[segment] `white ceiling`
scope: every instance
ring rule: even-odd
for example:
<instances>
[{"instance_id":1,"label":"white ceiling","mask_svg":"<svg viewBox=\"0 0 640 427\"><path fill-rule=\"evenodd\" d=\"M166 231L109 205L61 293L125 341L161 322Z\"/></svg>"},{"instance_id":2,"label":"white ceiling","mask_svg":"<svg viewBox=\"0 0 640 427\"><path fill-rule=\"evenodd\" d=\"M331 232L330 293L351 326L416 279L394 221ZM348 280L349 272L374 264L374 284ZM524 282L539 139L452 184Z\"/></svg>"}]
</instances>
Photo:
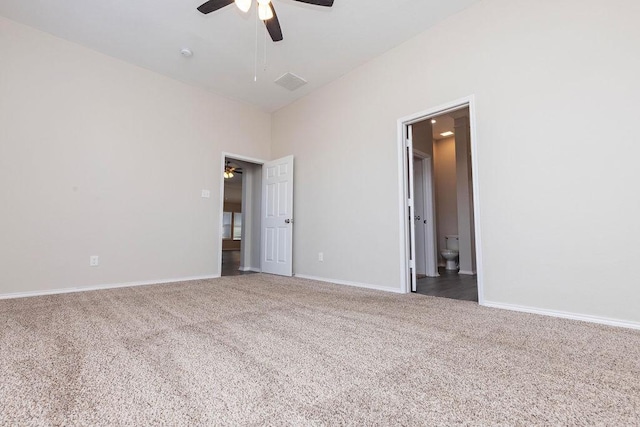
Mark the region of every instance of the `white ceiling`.
<instances>
[{"instance_id":1,"label":"white ceiling","mask_svg":"<svg viewBox=\"0 0 640 427\"><path fill-rule=\"evenodd\" d=\"M440 139L447 138L442 136L441 137L441 133L449 132L454 132L454 121L453 117L445 114L434 118L437 122L432 126L433 132L433 139L439 140Z\"/></svg>"},{"instance_id":2,"label":"white ceiling","mask_svg":"<svg viewBox=\"0 0 640 427\"><path fill-rule=\"evenodd\" d=\"M0 8L1 15L115 57L191 84L206 88L218 94L249 103L269 112L280 108L399 44L478 0L335 0L333 8L318 7L290 0L273 0L283 30L284 41L276 43L271 42L261 22L259 29L258 81L254 82L254 64L256 36L255 3L249 14L242 14L234 4L205 16L195 9L205 0L1 0ZM272 82L286 72L292 72L308 80L308 84L292 93ZM179 52L186 46L195 53L191 58L183 58ZM267 67L263 68L265 35L267 39L266 47Z\"/></svg>"}]
</instances>

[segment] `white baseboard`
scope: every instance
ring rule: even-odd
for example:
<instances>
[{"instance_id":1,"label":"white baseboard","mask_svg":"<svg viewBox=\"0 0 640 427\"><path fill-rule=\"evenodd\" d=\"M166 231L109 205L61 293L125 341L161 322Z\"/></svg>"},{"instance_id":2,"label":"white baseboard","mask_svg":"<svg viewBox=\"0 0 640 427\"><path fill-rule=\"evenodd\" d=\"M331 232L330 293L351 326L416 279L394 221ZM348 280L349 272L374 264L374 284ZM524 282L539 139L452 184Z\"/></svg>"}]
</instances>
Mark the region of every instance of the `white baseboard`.
<instances>
[{"instance_id":1,"label":"white baseboard","mask_svg":"<svg viewBox=\"0 0 640 427\"><path fill-rule=\"evenodd\" d=\"M306 275L300 274L294 274L295 277L300 278L341 285L351 286L356 287L389 292L394 293L403 293L400 289L396 289L390 288L374 285L362 283L340 280Z\"/></svg>"},{"instance_id":2,"label":"white baseboard","mask_svg":"<svg viewBox=\"0 0 640 427\"><path fill-rule=\"evenodd\" d=\"M166 284L180 282L211 279L220 278L220 275L215 275L211 276L199 276L157 280L132 282L114 284L110 284L87 286L64 288L48 290L34 291L20 292L4 294L0 294L0 299L9 299L29 297L70 293L109 289L160 284Z\"/></svg>"},{"instance_id":3,"label":"white baseboard","mask_svg":"<svg viewBox=\"0 0 640 427\"><path fill-rule=\"evenodd\" d=\"M458 274L467 275L476 275L477 273L472 271L460 270L459 269Z\"/></svg>"},{"instance_id":4,"label":"white baseboard","mask_svg":"<svg viewBox=\"0 0 640 427\"><path fill-rule=\"evenodd\" d=\"M611 326L633 329L640 329L640 322L635 322L625 321L603 317L574 313L536 308L502 303L497 303L488 301L484 301L479 305L495 308L541 315L562 318L606 325Z\"/></svg>"},{"instance_id":5,"label":"white baseboard","mask_svg":"<svg viewBox=\"0 0 640 427\"><path fill-rule=\"evenodd\" d=\"M237 270L242 271L250 271L260 273L261 271L261 269L260 268L252 267L241 267Z\"/></svg>"}]
</instances>

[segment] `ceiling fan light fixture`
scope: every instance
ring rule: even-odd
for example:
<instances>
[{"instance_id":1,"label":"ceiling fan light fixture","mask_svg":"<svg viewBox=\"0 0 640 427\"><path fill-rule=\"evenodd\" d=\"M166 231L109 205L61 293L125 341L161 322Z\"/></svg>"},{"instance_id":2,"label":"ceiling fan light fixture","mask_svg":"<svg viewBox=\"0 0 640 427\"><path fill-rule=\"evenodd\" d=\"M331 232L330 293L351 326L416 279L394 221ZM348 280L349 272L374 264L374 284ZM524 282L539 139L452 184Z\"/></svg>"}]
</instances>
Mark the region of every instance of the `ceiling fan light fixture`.
<instances>
[{"instance_id":1,"label":"ceiling fan light fixture","mask_svg":"<svg viewBox=\"0 0 640 427\"><path fill-rule=\"evenodd\" d=\"M245 13L248 12L251 6L252 2L252 0L235 0L235 3L236 5L241 11Z\"/></svg>"},{"instance_id":2,"label":"ceiling fan light fixture","mask_svg":"<svg viewBox=\"0 0 640 427\"><path fill-rule=\"evenodd\" d=\"M259 19L263 21L266 21L270 19L274 16L268 1L265 3L259 3L258 9L259 15Z\"/></svg>"}]
</instances>

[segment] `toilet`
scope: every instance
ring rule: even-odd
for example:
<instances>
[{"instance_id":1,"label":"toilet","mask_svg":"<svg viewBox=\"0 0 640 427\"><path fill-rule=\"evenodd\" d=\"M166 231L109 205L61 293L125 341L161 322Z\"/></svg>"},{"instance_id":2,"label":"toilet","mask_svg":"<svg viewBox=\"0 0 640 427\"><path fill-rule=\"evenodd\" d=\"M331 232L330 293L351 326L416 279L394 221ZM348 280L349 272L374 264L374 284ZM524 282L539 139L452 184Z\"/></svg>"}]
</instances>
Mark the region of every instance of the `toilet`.
<instances>
[{"instance_id":1,"label":"toilet","mask_svg":"<svg viewBox=\"0 0 640 427\"><path fill-rule=\"evenodd\" d=\"M446 245L446 249L441 250L440 255L446 260L446 264L445 269L451 271L458 271L459 244L458 235L445 235Z\"/></svg>"}]
</instances>

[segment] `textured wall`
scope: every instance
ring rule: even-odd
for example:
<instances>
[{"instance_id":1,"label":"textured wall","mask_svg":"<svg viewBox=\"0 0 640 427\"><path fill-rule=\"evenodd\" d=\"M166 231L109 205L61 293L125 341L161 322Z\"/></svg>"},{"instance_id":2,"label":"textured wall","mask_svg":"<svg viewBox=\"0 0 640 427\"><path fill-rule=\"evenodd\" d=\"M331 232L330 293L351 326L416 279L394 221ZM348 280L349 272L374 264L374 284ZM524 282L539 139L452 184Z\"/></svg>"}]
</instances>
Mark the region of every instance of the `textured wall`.
<instances>
[{"instance_id":1,"label":"textured wall","mask_svg":"<svg viewBox=\"0 0 640 427\"><path fill-rule=\"evenodd\" d=\"M228 151L252 157L269 158L270 116L246 105L222 98L10 21L0 18L0 114L0 294L139 281L149 281L219 274L218 253L220 249L219 218L221 151ZM100 266L89 268L89 255L100 255ZM201 198L201 189L210 189L211 198Z\"/></svg>"},{"instance_id":2,"label":"textured wall","mask_svg":"<svg viewBox=\"0 0 640 427\"><path fill-rule=\"evenodd\" d=\"M597 0L484 0L280 111L274 114L272 155L296 155L295 269L297 273L400 289L401 274L397 148L397 119L473 94L477 101L478 173L485 293L487 301L629 320L640 321L640 286L628 277L640 254L640 202L638 156L637 101L640 97L640 57L637 53L640 42L640 4L634 0L601 1ZM317 262L317 251L324 251L324 263Z\"/></svg>"}]
</instances>

